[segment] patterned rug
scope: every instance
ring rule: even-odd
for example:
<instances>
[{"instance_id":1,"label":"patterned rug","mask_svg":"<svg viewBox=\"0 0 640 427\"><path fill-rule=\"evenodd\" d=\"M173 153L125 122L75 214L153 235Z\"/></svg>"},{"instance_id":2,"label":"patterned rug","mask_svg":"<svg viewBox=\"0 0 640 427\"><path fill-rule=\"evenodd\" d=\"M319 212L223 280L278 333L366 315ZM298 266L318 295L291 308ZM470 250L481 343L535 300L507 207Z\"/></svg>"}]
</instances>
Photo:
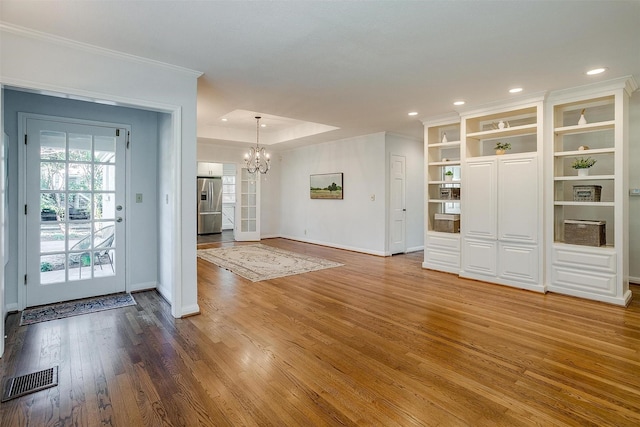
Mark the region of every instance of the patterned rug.
<instances>
[{"instance_id":1,"label":"patterned rug","mask_svg":"<svg viewBox=\"0 0 640 427\"><path fill-rule=\"evenodd\" d=\"M20 325L25 325L90 313L117 308L133 305L137 305L131 294L125 293L115 294L60 303L49 305L36 307L24 310L21 316Z\"/></svg>"},{"instance_id":2,"label":"patterned rug","mask_svg":"<svg viewBox=\"0 0 640 427\"><path fill-rule=\"evenodd\" d=\"M210 249L202 249L197 251L197 256L254 282L303 273L341 266L342 264L310 256L300 254L260 244L254 244Z\"/></svg>"}]
</instances>

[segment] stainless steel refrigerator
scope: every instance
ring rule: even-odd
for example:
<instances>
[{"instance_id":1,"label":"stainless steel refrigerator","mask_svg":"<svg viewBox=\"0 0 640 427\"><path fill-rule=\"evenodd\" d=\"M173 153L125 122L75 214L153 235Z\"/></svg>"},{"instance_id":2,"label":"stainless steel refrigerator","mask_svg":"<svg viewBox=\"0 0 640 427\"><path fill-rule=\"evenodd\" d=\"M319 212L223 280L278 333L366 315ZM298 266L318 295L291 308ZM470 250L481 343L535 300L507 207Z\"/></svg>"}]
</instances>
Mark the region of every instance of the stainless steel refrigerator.
<instances>
[{"instance_id":1,"label":"stainless steel refrigerator","mask_svg":"<svg viewBox=\"0 0 640 427\"><path fill-rule=\"evenodd\" d=\"M213 177L209 178L197 178L197 192L198 198L197 202L198 210L198 215L197 234L204 234L221 233L222 229L222 177Z\"/></svg>"}]
</instances>

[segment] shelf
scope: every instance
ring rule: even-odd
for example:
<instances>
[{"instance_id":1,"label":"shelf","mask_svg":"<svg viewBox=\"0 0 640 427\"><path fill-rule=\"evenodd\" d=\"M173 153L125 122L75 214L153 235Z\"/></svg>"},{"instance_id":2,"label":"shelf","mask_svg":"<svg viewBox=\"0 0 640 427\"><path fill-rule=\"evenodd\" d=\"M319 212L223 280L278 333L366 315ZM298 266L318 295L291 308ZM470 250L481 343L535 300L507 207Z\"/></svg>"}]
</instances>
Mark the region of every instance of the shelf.
<instances>
[{"instance_id":1,"label":"shelf","mask_svg":"<svg viewBox=\"0 0 640 427\"><path fill-rule=\"evenodd\" d=\"M554 205L557 206L583 206L606 207L613 207L615 206L615 202L588 202L566 201L554 201Z\"/></svg>"},{"instance_id":2,"label":"shelf","mask_svg":"<svg viewBox=\"0 0 640 427\"><path fill-rule=\"evenodd\" d=\"M554 177L554 181L581 181L602 180L613 180L615 179L614 175L590 175L588 176L568 176Z\"/></svg>"},{"instance_id":3,"label":"shelf","mask_svg":"<svg viewBox=\"0 0 640 427\"><path fill-rule=\"evenodd\" d=\"M467 134L467 138L470 139L480 140L487 139L495 139L507 137L534 134L536 133L538 127L537 123L517 126L501 129L494 129L486 131L474 132Z\"/></svg>"},{"instance_id":4,"label":"shelf","mask_svg":"<svg viewBox=\"0 0 640 427\"><path fill-rule=\"evenodd\" d=\"M429 198L428 203L438 203L442 204L447 203L460 203L460 199L430 199Z\"/></svg>"},{"instance_id":5,"label":"shelf","mask_svg":"<svg viewBox=\"0 0 640 427\"><path fill-rule=\"evenodd\" d=\"M614 129L615 125L615 120L607 121L600 122L590 123L583 125L578 125L559 127L554 129L555 135L564 135L582 133L599 131L601 130Z\"/></svg>"},{"instance_id":6,"label":"shelf","mask_svg":"<svg viewBox=\"0 0 640 427\"><path fill-rule=\"evenodd\" d=\"M591 149L587 150L559 151L554 153L554 157L583 157L592 155L603 154L615 153L615 148L611 147L612 148Z\"/></svg>"},{"instance_id":7,"label":"shelf","mask_svg":"<svg viewBox=\"0 0 640 427\"><path fill-rule=\"evenodd\" d=\"M460 160L455 160L453 161L428 162L428 166L460 166L461 163Z\"/></svg>"},{"instance_id":8,"label":"shelf","mask_svg":"<svg viewBox=\"0 0 640 427\"><path fill-rule=\"evenodd\" d=\"M566 243L563 241L556 240L552 243L554 244L554 249L561 249L566 248L571 250L584 249L585 252L591 252L602 251L615 252L615 245L610 244L606 244L602 246L579 245Z\"/></svg>"},{"instance_id":9,"label":"shelf","mask_svg":"<svg viewBox=\"0 0 640 427\"><path fill-rule=\"evenodd\" d=\"M437 181L431 180L430 182L429 180L429 185L433 185L437 184L441 185L442 184L455 184L460 185L461 183L461 181Z\"/></svg>"},{"instance_id":10,"label":"shelf","mask_svg":"<svg viewBox=\"0 0 640 427\"><path fill-rule=\"evenodd\" d=\"M452 142L438 143L428 144L428 148L452 148L460 146L461 142L459 141L450 141Z\"/></svg>"}]
</instances>

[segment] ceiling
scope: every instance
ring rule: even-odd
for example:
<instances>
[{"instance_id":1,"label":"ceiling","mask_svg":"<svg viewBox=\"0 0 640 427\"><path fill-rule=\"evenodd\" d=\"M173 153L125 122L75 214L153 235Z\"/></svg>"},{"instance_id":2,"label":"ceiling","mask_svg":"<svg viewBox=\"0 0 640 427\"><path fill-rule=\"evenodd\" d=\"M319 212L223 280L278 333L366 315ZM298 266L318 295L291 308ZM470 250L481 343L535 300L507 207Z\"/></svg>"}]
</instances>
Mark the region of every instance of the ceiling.
<instances>
[{"instance_id":1,"label":"ceiling","mask_svg":"<svg viewBox=\"0 0 640 427\"><path fill-rule=\"evenodd\" d=\"M455 111L454 100L465 100L468 109L490 102L630 75L640 78L640 0L626 1L292 1L102 1L98 0L52 1L1 0L0 21L105 48L204 72L198 83L198 138L224 141L255 141L255 114L263 115L261 137L278 149L385 131L422 138L422 119ZM605 74L587 77L585 71L597 67L607 67ZM508 94L508 89L518 86L525 88L520 95ZM408 117L409 111L418 111L418 116Z\"/></svg>"}]
</instances>

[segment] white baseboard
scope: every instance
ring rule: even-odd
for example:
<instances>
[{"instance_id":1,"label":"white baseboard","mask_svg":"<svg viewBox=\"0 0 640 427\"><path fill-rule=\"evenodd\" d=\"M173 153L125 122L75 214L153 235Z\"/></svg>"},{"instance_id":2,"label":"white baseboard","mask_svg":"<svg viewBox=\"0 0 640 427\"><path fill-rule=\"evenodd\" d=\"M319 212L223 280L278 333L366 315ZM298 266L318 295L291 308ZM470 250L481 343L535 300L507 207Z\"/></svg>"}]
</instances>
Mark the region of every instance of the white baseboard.
<instances>
[{"instance_id":1,"label":"white baseboard","mask_svg":"<svg viewBox=\"0 0 640 427\"><path fill-rule=\"evenodd\" d=\"M130 284L127 289L127 292L138 292L148 290L156 289L159 283L155 282L142 282L144 283Z\"/></svg>"},{"instance_id":2,"label":"white baseboard","mask_svg":"<svg viewBox=\"0 0 640 427\"><path fill-rule=\"evenodd\" d=\"M406 250L406 253L408 253L420 251L424 250L424 246L418 246L414 247L408 248Z\"/></svg>"},{"instance_id":3,"label":"white baseboard","mask_svg":"<svg viewBox=\"0 0 640 427\"><path fill-rule=\"evenodd\" d=\"M273 236L291 240L314 244L324 246L356 252L374 255L379 256L390 256L383 251L376 251L355 247L342 245L326 242L309 239L304 239L293 236L282 235L278 236Z\"/></svg>"},{"instance_id":4,"label":"white baseboard","mask_svg":"<svg viewBox=\"0 0 640 427\"><path fill-rule=\"evenodd\" d=\"M199 314L200 312L199 305L197 304L192 304L194 305L186 306L182 307L181 314L181 318L187 317L192 315Z\"/></svg>"},{"instance_id":5,"label":"white baseboard","mask_svg":"<svg viewBox=\"0 0 640 427\"><path fill-rule=\"evenodd\" d=\"M637 284L640 285L640 277L631 277L630 275L629 280L629 282L633 284Z\"/></svg>"},{"instance_id":6,"label":"white baseboard","mask_svg":"<svg viewBox=\"0 0 640 427\"><path fill-rule=\"evenodd\" d=\"M172 300L171 293L171 289L162 285L160 282L156 288L156 289L165 300L166 300L170 305Z\"/></svg>"},{"instance_id":7,"label":"white baseboard","mask_svg":"<svg viewBox=\"0 0 640 427\"><path fill-rule=\"evenodd\" d=\"M17 312L18 310L18 304L16 303L9 303L11 304L6 304L5 309L5 313Z\"/></svg>"}]
</instances>

